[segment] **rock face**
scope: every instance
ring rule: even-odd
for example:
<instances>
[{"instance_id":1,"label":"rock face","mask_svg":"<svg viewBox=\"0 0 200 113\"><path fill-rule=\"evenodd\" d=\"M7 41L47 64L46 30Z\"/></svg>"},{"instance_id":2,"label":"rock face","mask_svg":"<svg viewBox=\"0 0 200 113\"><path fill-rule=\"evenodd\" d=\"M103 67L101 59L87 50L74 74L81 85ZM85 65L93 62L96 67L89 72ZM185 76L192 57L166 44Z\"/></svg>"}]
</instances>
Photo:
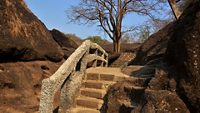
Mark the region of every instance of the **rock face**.
<instances>
[{"instance_id":1,"label":"rock face","mask_svg":"<svg viewBox=\"0 0 200 113\"><path fill-rule=\"evenodd\" d=\"M62 59L63 55L61 49L58 44L54 41L51 35L43 23L29 10L23 1L24 0L1 0L0 3L0 39L1 37L0 46L0 60L3 61L12 59L13 60L26 60L26 61L30 60L45 59L49 59L53 61L59 61Z\"/></svg>"},{"instance_id":2,"label":"rock face","mask_svg":"<svg viewBox=\"0 0 200 113\"><path fill-rule=\"evenodd\" d=\"M184 12L183 14L177 22L177 25L172 29L174 29L174 33L171 38L168 46L166 56L166 60L169 64L173 66L176 73L175 74L173 73L174 77L178 84L177 85L177 89L180 96L184 101L190 109L191 112L194 113L198 111L198 113L200 112L200 1L198 0L194 0Z\"/></svg>"},{"instance_id":3,"label":"rock face","mask_svg":"<svg viewBox=\"0 0 200 113\"><path fill-rule=\"evenodd\" d=\"M134 52L139 48L141 44L139 43L121 43L121 50L119 51L124 52ZM104 42L100 43L100 46L110 54L114 54L113 49L113 44L112 43L107 41L102 41Z\"/></svg>"},{"instance_id":4,"label":"rock face","mask_svg":"<svg viewBox=\"0 0 200 113\"><path fill-rule=\"evenodd\" d=\"M149 37L148 40L146 40L142 45L141 43L141 47L138 49L136 57L132 62L131 64L141 64L143 65L151 61L151 60L162 59L166 51L167 47L168 41L173 33L174 22L172 22L166 26L162 29L157 32Z\"/></svg>"},{"instance_id":5,"label":"rock face","mask_svg":"<svg viewBox=\"0 0 200 113\"><path fill-rule=\"evenodd\" d=\"M36 111L38 111L39 107L40 93L42 80L52 75L58 68L61 64L62 63L56 63L48 61L33 61L29 62L17 62L11 63L13 62L7 63L0 63L0 101L0 113L32 113Z\"/></svg>"},{"instance_id":6,"label":"rock face","mask_svg":"<svg viewBox=\"0 0 200 113\"><path fill-rule=\"evenodd\" d=\"M50 31L54 39L61 47L64 53L64 58L67 59L75 50L77 48L81 45L82 42L81 39L73 37L68 37L63 33L55 29L54 29Z\"/></svg>"},{"instance_id":7,"label":"rock face","mask_svg":"<svg viewBox=\"0 0 200 113\"><path fill-rule=\"evenodd\" d=\"M189 111L186 106L184 102L180 99L176 93L166 90L155 90L150 88L144 89L137 87L134 83L134 81L124 81L117 84L116 84L109 89L109 92L106 98L105 97L106 102L104 107L103 112L108 113L189 113Z\"/></svg>"},{"instance_id":8,"label":"rock face","mask_svg":"<svg viewBox=\"0 0 200 113\"><path fill-rule=\"evenodd\" d=\"M78 36L77 39L76 39L72 37L68 37L63 33L56 29L54 29L50 31L54 39L61 47L76 48L80 46L82 42L79 38L78 40Z\"/></svg>"},{"instance_id":9,"label":"rock face","mask_svg":"<svg viewBox=\"0 0 200 113\"><path fill-rule=\"evenodd\" d=\"M63 53L61 48L56 42L53 38L51 34L47 29L43 23L30 11L22 0L1 0L0 3L0 93L0 113L32 113L38 111L39 106L41 83L43 79L48 77L52 75L58 68L62 62L57 63L51 61L60 61L63 59ZM39 60L52 60L50 61L38 61Z\"/></svg>"},{"instance_id":10,"label":"rock face","mask_svg":"<svg viewBox=\"0 0 200 113\"><path fill-rule=\"evenodd\" d=\"M145 87L145 89L137 88L137 84L134 84L134 81L127 85L129 82L125 81L117 84L111 87L108 94L106 98L106 102L105 107L108 113L116 112L117 113L200 113L200 48L200 0L193 0L190 4L185 10L179 19L173 23L169 25L155 34L155 37L150 37L140 49L138 59L136 59L139 64L146 64L150 61L155 59L162 58L159 63L157 63L154 75ZM168 36L163 38L157 38L156 34L161 37L164 36ZM151 43L149 42L152 40L160 44ZM164 42L161 40L165 40Z\"/></svg>"},{"instance_id":11,"label":"rock face","mask_svg":"<svg viewBox=\"0 0 200 113\"><path fill-rule=\"evenodd\" d=\"M113 45L112 43L107 41L103 41L100 45L107 53L108 51L109 57L108 62L109 60L109 66L119 58L120 54L124 52L131 52L135 54L138 49L139 48L141 44L139 43L121 43L121 53L116 53L113 52Z\"/></svg>"}]
</instances>

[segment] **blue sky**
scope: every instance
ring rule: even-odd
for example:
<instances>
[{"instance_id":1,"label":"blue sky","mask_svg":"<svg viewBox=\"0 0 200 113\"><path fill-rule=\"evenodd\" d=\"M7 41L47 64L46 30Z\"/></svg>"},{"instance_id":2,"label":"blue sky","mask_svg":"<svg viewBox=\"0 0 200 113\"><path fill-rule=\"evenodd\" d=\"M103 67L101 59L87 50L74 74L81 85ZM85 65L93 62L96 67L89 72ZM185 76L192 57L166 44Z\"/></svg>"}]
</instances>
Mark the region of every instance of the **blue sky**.
<instances>
[{"instance_id":1,"label":"blue sky","mask_svg":"<svg viewBox=\"0 0 200 113\"><path fill-rule=\"evenodd\" d=\"M65 33L70 33L75 34L80 37L83 38L85 38L89 36L93 36L98 35L104 38L108 37L101 31L99 31L96 25L92 26L84 25L80 25L71 23L68 23L67 15L66 14L66 10L72 5L77 5L79 0L25 0L26 3L31 11L45 24L48 29L50 29L50 30L54 28L59 30ZM137 15L132 14L127 16L124 21L124 26L133 25L137 25L143 23L145 20L145 18Z\"/></svg>"}]
</instances>

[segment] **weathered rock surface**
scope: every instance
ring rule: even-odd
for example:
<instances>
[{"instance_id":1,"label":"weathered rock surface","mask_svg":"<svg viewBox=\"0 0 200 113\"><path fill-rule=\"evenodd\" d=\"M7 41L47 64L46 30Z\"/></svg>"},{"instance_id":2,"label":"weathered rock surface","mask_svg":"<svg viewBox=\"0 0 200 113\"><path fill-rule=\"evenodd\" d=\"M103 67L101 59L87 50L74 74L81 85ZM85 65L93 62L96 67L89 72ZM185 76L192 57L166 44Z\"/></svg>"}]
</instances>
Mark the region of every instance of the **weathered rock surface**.
<instances>
[{"instance_id":1,"label":"weathered rock surface","mask_svg":"<svg viewBox=\"0 0 200 113\"><path fill-rule=\"evenodd\" d=\"M3 113L32 113L36 111L38 111L39 107L40 93L41 87L41 83L43 79L48 77L52 75L58 68L60 65L60 63L55 63L48 61L33 61L31 62L25 62L5 63L1 63L0 66L0 93L0 112Z\"/></svg>"},{"instance_id":2,"label":"weathered rock surface","mask_svg":"<svg viewBox=\"0 0 200 113\"><path fill-rule=\"evenodd\" d=\"M44 59L48 59L54 61L58 61L62 60L63 56L61 49L57 43L56 43L51 35L43 23L29 10L23 0L1 0L0 3L0 39L1 37L0 46L0 61L11 60L27 60L25 61L31 60Z\"/></svg>"},{"instance_id":3,"label":"weathered rock surface","mask_svg":"<svg viewBox=\"0 0 200 113\"><path fill-rule=\"evenodd\" d=\"M63 33L58 30L54 29L50 31L54 39L61 47L64 53L64 58L67 59L75 50L77 48L81 45L82 41L82 40L77 37L76 38L74 37L68 37Z\"/></svg>"},{"instance_id":4,"label":"weathered rock surface","mask_svg":"<svg viewBox=\"0 0 200 113\"><path fill-rule=\"evenodd\" d=\"M132 52L134 55L139 48L141 44L139 43L122 43L121 46L121 53L114 53L113 50L113 44L109 42L105 41L100 44L100 45L105 51L106 49L106 53L107 51L109 55L109 65L110 65L119 58L120 54L124 52Z\"/></svg>"},{"instance_id":5,"label":"weathered rock surface","mask_svg":"<svg viewBox=\"0 0 200 113\"><path fill-rule=\"evenodd\" d=\"M139 48L141 44L139 43L121 43L121 50L119 51L124 52L134 52ZM103 41L100 45L102 48L103 46L103 49L107 51L109 53L113 53L113 44L112 43L107 41Z\"/></svg>"},{"instance_id":6,"label":"weathered rock surface","mask_svg":"<svg viewBox=\"0 0 200 113\"><path fill-rule=\"evenodd\" d=\"M180 19L170 24L166 27L150 37L141 47L138 53L138 59L136 59L134 63L147 64L151 61L159 60L159 62L153 62L156 63L156 67L154 76L149 82L145 89L140 89L136 88L137 85L131 82L133 87L131 89L129 82L125 81L123 83L119 83L111 87L106 100L106 112L109 113L115 112L118 113L200 113L200 56L200 16L200 0L193 0L189 6L185 10L181 16ZM128 70L124 71L129 71L132 75L132 71ZM154 42L158 43L160 44L155 44ZM126 87L129 86L129 88Z\"/></svg>"},{"instance_id":7,"label":"weathered rock surface","mask_svg":"<svg viewBox=\"0 0 200 113\"><path fill-rule=\"evenodd\" d=\"M145 94L144 95L146 102L146 103L140 105L131 112L133 113L190 113L183 101L179 98L177 94L166 90L145 90Z\"/></svg>"},{"instance_id":8,"label":"weathered rock surface","mask_svg":"<svg viewBox=\"0 0 200 113\"><path fill-rule=\"evenodd\" d=\"M174 22L171 22L171 23L164 27L164 28L153 34L142 44L141 45L139 49L137 50L137 54L135 59L133 60L131 64L138 64L143 65L149 62L154 60L155 62L156 58L158 60L162 59L166 51L167 47L168 41L173 33L174 31L173 32L173 27L175 26Z\"/></svg>"},{"instance_id":9,"label":"weathered rock surface","mask_svg":"<svg viewBox=\"0 0 200 113\"><path fill-rule=\"evenodd\" d=\"M159 90L147 89L140 87L139 87L132 81L125 81L118 83L113 86L109 89L109 92L105 99L106 103L103 109L103 113L151 113L189 113L189 111L186 106L184 102L180 99L176 93L166 90Z\"/></svg>"},{"instance_id":10,"label":"weathered rock surface","mask_svg":"<svg viewBox=\"0 0 200 113\"><path fill-rule=\"evenodd\" d=\"M169 64L170 65L174 67L174 72L173 70L172 74L175 79L177 83L177 91L180 96L187 105L191 112L194 113L199 113L200 111L200 1L198 0L194 0L184 12L180 18L176 23L177 23L175 27L173 28L174 32L169 42L166 55L166 60Z\"/></svg>"},{"instance_id":11,"label":"weathered rock surface","mask_svg":"<svg viewBox=\"0 0 200 113\"><path fill-rule=\"evenodd\" d=\"M66 37L68 36L56 29L54 29L50 31L55 41L62 47L75 48L75 49L79 47L82 43L81 38L80 40L77 36L77 38L73 37Z\"/></svg>"}]
</instances>

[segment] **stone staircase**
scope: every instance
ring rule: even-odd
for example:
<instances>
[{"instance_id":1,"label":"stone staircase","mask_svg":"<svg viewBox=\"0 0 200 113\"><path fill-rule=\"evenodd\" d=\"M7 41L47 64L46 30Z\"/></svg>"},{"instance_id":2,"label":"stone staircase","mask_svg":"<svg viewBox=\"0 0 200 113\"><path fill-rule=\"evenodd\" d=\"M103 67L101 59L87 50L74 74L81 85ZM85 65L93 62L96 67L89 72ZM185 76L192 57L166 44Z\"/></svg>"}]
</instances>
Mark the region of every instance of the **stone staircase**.
<instances>
[{"instance_id":1,"label":"stone staircase","mask_svg":"<svg viewBox=\"0 0 200 113\"><path fill-rule=\"evenodd\" d=\"M122 73L121 72L119 68L107 68L99 67L97 68L91 68L87 70L87 73L83 81L81 89L80 87L79 95L75 100L76 103L75 106L76 107L71 110L71 113L100 113L100 110L103 104L103 99L106 94L108 87L116 82L124 79L128 77Z\"/></svg>"},{"instance_id":2,"label":"stone staircase","mask_svg":"<svg viewBox=\"0 0 200 113\"><path fill-rule=\"evenodd\" d=\"M111 67L122 67L126 65L128 65L128 64L131 60L135 58L135 54L131 52L123 52L125 53L121 53L118 59L111 64Z\"/></svg>"},{"instance_id":3,"label":"stone staircase","mask_svg":"<svg viewBox=\"0 0 200 113\"><path fill-rule=\"evenodd\" d=\"M104 98L107 92L109 86L117 82L122 80L127 79L127 80L131 78L131 83L135 83L133 86L125 85L129 88L133 88L138 91L142 89L143 90L145 86L144 85L149 78L142 78L136 77L138 78L131 77L121 72L121 66L123 66L132 60L136 56L132 53L122 53L118 60L113 63L112 67L108 67L108 55L105 50L98 45L87 40L82 43L82 45L78 47L75 51L59 68L53 75L47 78L42 81L42 85L40 98L39 113L50 113L55 112L66 113L99 113L103 110ZM60 102L56 103L54 98L59 95L60 97ZM89 68L92 62L91 68Z\"/></svg>"},{"instance_id":4,"label":"stone staircase","mask_svg":"<svg viewBox=\"0 0 200 113\"><path fill-rule=\"evenodd\" d=\"M87 69L87 73L83 81L81 89L80 87L79 95L75 100L75 107L70 110L70 113L101 113L101 109L103 104L103 99L107 92L109 86L117 82L125 79L129 79L130 77L122 73L120 68L102 67L98 67L96 68L91 68ZM134 83L136 86L133 88L137 90L144 89L144 86L143 86L148 79L149 78L135 78Z\"/></svg>"}]
</instances>

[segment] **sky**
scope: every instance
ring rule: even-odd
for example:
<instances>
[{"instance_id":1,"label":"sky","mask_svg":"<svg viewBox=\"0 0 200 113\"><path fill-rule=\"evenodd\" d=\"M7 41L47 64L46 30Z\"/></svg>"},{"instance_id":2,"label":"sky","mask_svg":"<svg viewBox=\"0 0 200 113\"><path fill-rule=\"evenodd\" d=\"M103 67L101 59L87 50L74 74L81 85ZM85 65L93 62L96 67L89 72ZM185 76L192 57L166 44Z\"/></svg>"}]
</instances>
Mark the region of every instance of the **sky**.
<instances>
[{"instance_id":1,"label":"sky","mask_svg":"<svg viewBox=\"0 0 200 113\"><path fill-rule=\"evenodd\" d=\"M25 0L26 3L30 10L44 23L49 30L53 29L57 29L64 33L70 33L80 37L81 38L86 38L90 36L100 36L103 38L104 38L108 39L106 34L98 29L97 25L90 26L86 25L82 25L71 23L69 23L69 21L67 18L66 10L70 8L70 6L78 4L79 0ZM138 16L138 15L131 14L126 16L128 17L126 18L125 18L123 23L125 27L126 26L142 24L146 19L146 18Z\"/></svg>"}]
</instances>

